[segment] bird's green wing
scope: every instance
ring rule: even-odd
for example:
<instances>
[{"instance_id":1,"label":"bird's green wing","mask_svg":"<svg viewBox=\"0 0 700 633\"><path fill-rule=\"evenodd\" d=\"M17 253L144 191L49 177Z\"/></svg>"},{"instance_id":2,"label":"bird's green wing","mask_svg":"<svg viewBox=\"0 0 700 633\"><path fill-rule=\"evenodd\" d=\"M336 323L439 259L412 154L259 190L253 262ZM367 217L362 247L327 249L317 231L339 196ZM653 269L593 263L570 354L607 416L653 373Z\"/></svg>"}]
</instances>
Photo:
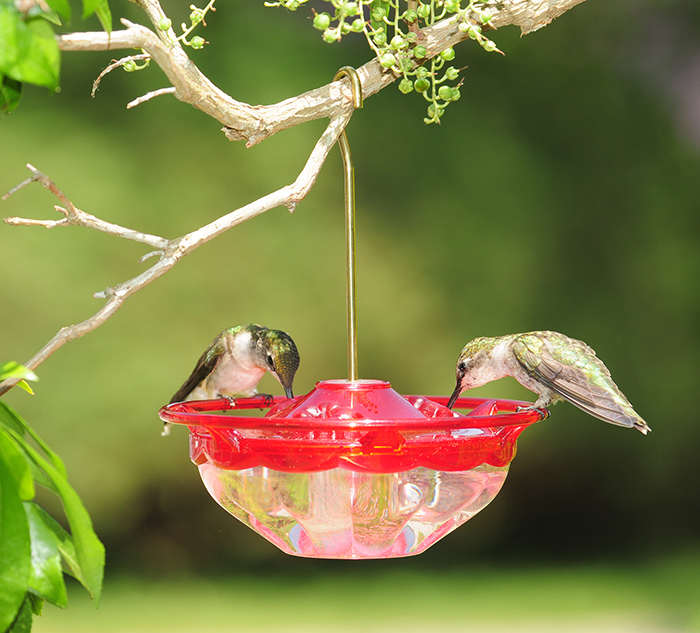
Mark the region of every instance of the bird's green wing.
<instances>
[{"instance_id":1,"label":"bird's green wing","mask_svg":"<svg viewBox=\"0 0 700 633\"><path fill-rule=\"evenodd\" d=\"M554 345L539 338L523 336L514 342L513 352L516 358L529 375L575 406L595 417L609 423L627 427L638 426L640 418L634 412L630 404L612 380L609 371L590 348L583 342L567 338L563 346L556 340Z\"/></svg>"},{"instance_id":2,"label":"bird's green wing","mask_svg":"<svg viewBox=\"0 0 700 633\"><path fill-rule=\"evenodd\" d=\"M199 359L194 369L188 378L170 400L171 403L184 401L187 397L215 368L222 356L222 342L221 337L217 337Z\"/></svg>"}]
</instances>

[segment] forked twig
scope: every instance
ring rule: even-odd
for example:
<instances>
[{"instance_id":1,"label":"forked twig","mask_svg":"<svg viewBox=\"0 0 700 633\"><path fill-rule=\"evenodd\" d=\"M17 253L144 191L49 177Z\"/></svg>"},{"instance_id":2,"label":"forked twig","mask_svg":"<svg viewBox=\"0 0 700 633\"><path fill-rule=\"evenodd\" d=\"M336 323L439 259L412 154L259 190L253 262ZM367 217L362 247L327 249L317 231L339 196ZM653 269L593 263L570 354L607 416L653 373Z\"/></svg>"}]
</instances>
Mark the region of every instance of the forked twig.
<instances>
[{"instance_id":1,"label":"forked twig","mask_svg":"<svg viewBox=\"0 0 700 633\"><path fill-rule=\"evenodd\" d=\"M326 129L315 145L304 167L294 182L253 202L223 216L207 225L181 237L170 240L160 237L146 234L103 221L78 209L48 177L31 165L27 166L33 176L14 188L3 197L3 200L31 182L39 182L61 201L64 206L55 208L65 214L60 221L43 221L18 218L6 218L5 222L14 225L39 226L83 226L149 245L157 250L145 256L142 260L154 254L160 255L158 261L141 274L127 281L97 293L94 297L107 299L103 307L88 319L80 323L62 328L42 349L23 365L33 370L64 344L96 329L115 313L125 300L170 270L180 259L234 226L276 207L285 206L291 210L307 195L314 183L329 153L347 124L352 114L352 108L347 108L331 120ZM18 379L8 379L0 384L0 396L17 383Z\"/></svg>"}]
</instances>

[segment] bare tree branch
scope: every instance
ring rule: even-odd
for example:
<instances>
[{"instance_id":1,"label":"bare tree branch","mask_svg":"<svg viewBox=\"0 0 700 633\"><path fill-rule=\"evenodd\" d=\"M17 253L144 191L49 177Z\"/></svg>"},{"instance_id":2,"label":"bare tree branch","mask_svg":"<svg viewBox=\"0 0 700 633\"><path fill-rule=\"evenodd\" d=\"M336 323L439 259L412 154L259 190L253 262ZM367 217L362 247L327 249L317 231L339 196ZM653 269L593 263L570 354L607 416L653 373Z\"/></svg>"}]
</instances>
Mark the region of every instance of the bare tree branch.
<instances>
[{"instance_id":1,"label":"bare tree branch","mask_svg":"<svg viewBox=\"0 0 700 633\"><path fill-rule=\"evenodd\" d=\"M255 145L273 134L308 121L332 116L352 98L348 79L334 82L273 105L253 106L237 101L219 89L199 71L171 32L155 31L122 19L126 29L109 34L100 32L76 33L57 36L59 48L65 51L86 51L140 48L146 51L164 72L175 89L174 95L179 99L196 107L223 124L225 133L230 140L244 140L248 146ZM492 24L498 28L510 25L519 26L524 34L536 30L584 0L487 0L483 3L493 13ZM458 17L452 16L418 32L418 41L428 49L427 60L444 50L469 37L458 29ZM391 84L396 78L390 70L382 68L378 60L374 59L357 69L365 99ZM137 0L153 21L165 16L156 0Z\"/></svg>"},{"instance_id":2,"label":"bare tree branch","mask_svg":"<svg viewBox=\"0 0 700 633\"><path fill-rule=\"evenodd\" d=\"M30 164L26 167L33 173L32 178L24 181L2 197L3 201L21 188L32 182L39 182L61 201L64 207L58 206L53 207L64 215L64 219L53 221L35 220L13 217L4 218L5 223L15 226L21 225L34 226L43 226L47 228L74 225L95 229L113 235L145 244L153 248L161 250L167 246L168 241L159 237L131 230L99 219L77 208L49 178Z\"/></svg>"},{"instance_id":3,"label":"bare tree branch","mask_svg":"<svg viewBox=\"0 0 700 633\"><path fill-rule=\"evenodd\" d=\"M167 87L152 91L146 94L133 100L126 105L127 109L130 109L139 105L144 102L149 100L155 97L167 94L173 94L177 90L173 87Z\"/></svg>"},{"instance_id":4,"label":"bare tree branch","mask_svg":"<svg viewBox=\"0 0 700 633\"><path fill-rule=\"evenodd\" d=\"M515 25L520 27L522 35L535 31L549 24L555 19L584 0L488 0L483 4L494 13L493 23L496 28L509 25Z\"/></svg>"},{"instance_id":5,"label":"bare tree branch","mask_svg":"<svg viewBox=\"0 0 700 633\"><path fill-rule=\"evenodd\" d=\"M102 78L116 68L124 66L127 62L131 61L135 62L140 61L150 60L151 56L144 52L143 54L127 56L118 60L113 60L113 63L106 67L98 76L94 81L91 96L94 97L100 85Z\"/></svg>"},{"instance_id":6,"label":"bare tree branch","mask_svg":"<svg viewBox=\"0 0 700 633\"><path fill-rule=\"evenodd\" d=\"M63 328L36 354L23 365L33 370L64 344L91 332L104 323L122 304L125 300L167 272L183 257L234 226L276 207L285 206L292 210L310 191L329 153L347 124L352 114L352 108L346 108L332 119L312 151L302 171L294 182L222 217L184 236L170 240L137 232L98 219L76 208L49 178L31 165L27 166L34 176L16 187L2 198L4 199L30 182L39 182L55 195L66 207L55 207L66 215L61 221L40 221L6 217L5 222L15 225L65 226L70 225L83 226L152 246L161 257L154 265L139 275L114 287L95 294L99 298L107 299L105 305L90 318L80 323ZM8 379L0 384L0 396L17 383L18 379ZM149 253L143 260L154 253Z\"/></svg>"}]
</instances>

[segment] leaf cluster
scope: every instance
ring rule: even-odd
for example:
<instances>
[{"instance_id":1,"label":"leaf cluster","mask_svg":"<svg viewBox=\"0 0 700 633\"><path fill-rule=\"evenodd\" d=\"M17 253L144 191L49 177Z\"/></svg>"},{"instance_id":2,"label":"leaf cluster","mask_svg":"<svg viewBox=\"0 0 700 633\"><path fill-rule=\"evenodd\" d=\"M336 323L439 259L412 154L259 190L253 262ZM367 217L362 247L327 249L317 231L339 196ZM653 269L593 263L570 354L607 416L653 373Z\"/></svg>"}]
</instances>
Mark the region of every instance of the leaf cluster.
<instances>
[{"instance_id":1,"label":"leaf cluster","mask_svg":"<svg viewBox=\"0 0 700 633\"><path fill-rule=\"evenodd\" d=\"M15 109L18 105L21 97L22 85L26 83L49 88L54 91L58 89L60 68L60 52L55 38L54 25L61 25L62 18L68 22L71 18L71 10L68 0L0 0L0 111L6 113ZM86 19L95 13L106 31L110 33L112 18L107 0L82 0L83 11L82 18Z\"/></svg>"},{"instance_id":2,"label":"leaf cluster","mask_svg":"<svg viewBox=\"0 0 700 633\"><path fill-rule=\"evenodd\" d=\"M63 462L11 407L0 400L0 631L11 633L24 633L31 630L32 615L40 615L45 601L62 608L67 605L67 594L63 574L67 573L76 578L88 591L96 604L101 592L105 557L104 547L95 534L90 517L77 494L69 484ZM70 529L70 533L34 501L37 484L47 488L60 498ZM14 362L0 365L0 381L14 376L32 380L37 378L32 372Z\"/></svg>"}]
</instances>

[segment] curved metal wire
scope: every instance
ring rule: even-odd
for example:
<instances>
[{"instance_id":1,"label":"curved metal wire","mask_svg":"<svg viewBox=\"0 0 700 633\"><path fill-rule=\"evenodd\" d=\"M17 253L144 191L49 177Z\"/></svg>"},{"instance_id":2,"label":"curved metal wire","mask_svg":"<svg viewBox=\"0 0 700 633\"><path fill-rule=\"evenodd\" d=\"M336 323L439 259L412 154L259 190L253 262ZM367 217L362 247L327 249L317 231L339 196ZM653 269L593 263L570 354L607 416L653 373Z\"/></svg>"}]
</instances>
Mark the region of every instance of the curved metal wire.
<instances>
[{"instance_id":1,"label":"curved metal wire","mask_svg":"<svg viewBox=\"0 0 700 633\"><path fill-rule=\"evenodd\" d=\"M344 169L345 229L346 239L346 281L347 303L348 357L348 377L350 381L358 381L357 354L356 292L355 234L354 167L347 137L343 130L338 142ZM334 82L346 75L350 79L353 93L353 108L359 108L363 107L362 87L359 77L355 69L349 66L344 66L335 74Z\"/></svg>"}]
</instances>

